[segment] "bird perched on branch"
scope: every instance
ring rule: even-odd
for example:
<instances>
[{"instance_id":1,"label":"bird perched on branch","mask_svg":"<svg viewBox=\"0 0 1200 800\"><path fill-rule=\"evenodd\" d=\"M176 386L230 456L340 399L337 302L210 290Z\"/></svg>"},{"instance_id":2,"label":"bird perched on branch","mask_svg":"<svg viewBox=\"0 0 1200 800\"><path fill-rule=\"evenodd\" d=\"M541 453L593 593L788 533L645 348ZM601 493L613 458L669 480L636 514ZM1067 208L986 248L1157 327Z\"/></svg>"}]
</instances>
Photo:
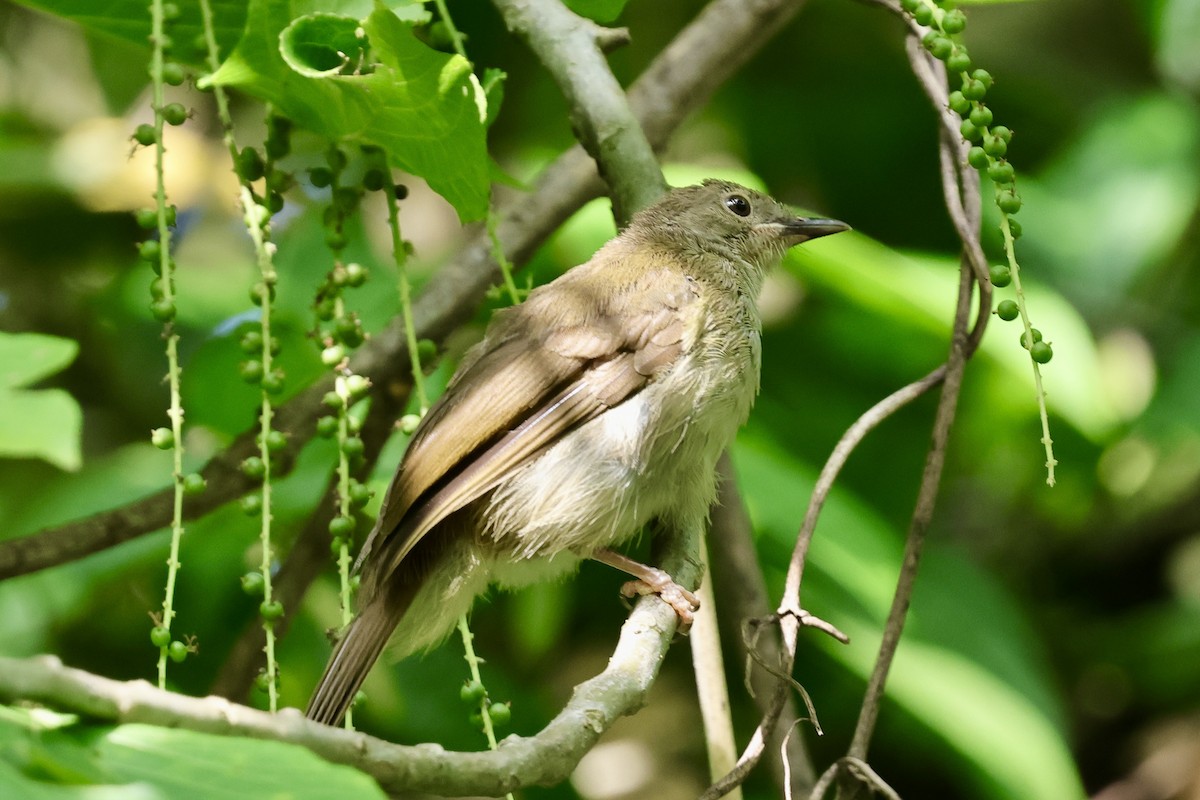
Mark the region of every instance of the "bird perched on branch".
<instances>
[{"instance_id":1,"label":"bird perched on branch","mask_svg":"<svg viewBox=\"0 0 1200 800\"><path fill-rule=\"evenodd\" d=\"M626 592L659 593L687 625L698 601L665 573L612 551L652 521L684 529L704 524L715 493L715 463L748 415L759 385L760 323L755 303L765 274L790 246L848 229L841 221L798 217L768 196L730 182L709 179L702 184L671 190L587 261L531 292L524 303L496 312L481 342L465 355L447 389L416 430L356 564L361 574L359 611L340 638L307 710L309 718L334 725L339 721L393 633L401 656L440 642L489 584L516 587L566 574L591 557L635 576Z\"/></svg>"}]
</instances>

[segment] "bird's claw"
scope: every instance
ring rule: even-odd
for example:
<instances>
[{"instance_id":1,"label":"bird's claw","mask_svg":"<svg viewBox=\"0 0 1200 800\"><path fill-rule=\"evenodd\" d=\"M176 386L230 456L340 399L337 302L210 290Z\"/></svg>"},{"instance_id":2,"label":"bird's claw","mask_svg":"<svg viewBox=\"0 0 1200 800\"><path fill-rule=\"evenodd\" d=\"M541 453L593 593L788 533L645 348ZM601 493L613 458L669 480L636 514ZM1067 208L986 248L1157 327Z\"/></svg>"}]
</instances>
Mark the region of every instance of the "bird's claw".
<instances>
[{"instance_id":1,"label":"bird's claw","mask_svg":"<svg viewBox=\"0 0 1200 800\"><path fill-rule=\"evenodd\" d=\"M652 574L625 583L621 588L621 595L627 598L656 594L665 602L673 608L679 620L679 633L687 634L694 622L695 614L700 609L700 600L694 593L679 585L664 571L651 568Z\"/></svg>"}]
</instances>

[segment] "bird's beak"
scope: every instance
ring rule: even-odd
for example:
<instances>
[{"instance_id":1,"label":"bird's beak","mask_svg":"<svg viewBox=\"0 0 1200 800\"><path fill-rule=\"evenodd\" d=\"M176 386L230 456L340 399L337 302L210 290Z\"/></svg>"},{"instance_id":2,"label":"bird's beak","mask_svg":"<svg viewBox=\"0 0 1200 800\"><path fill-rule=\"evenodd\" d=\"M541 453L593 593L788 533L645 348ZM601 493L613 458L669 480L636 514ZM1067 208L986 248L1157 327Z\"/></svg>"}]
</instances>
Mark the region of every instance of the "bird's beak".
<instances>
[{"instance_id":1,"label":"bird's beak","mask_svg":"<svg viewBox=\"0 0 1200 800\"><path fill-rule=\"evenodd\" d=\"M794 218L777 223L780 228L780 235L788 241L790 247L807 241L840 232L851 230L849 225L838 220L821 218Z\"/></svg>"}]
</instances>

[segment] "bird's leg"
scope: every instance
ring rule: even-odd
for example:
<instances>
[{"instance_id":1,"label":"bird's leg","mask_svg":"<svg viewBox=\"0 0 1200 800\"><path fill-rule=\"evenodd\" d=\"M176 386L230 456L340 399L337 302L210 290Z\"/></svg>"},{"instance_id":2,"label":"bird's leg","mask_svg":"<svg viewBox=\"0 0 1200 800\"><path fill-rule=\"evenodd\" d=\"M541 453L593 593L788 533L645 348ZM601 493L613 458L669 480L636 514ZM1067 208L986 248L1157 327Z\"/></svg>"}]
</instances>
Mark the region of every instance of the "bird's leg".
<instances>
[{"instance_id":1,"label":"bird's leg","mask_svg":"<svg viewBox=\"0 0 1200 800\"><path fill-rule=\"evenodd\" d=\"M626 556L608 549L601 549L592 554L591 558L633 576L637 579L623 585L621 591L623 596L630 598L640 595L657 594L674 609L679 619L681 633L686 633L692 625L695 612L700 608L700 600L695 594L676 583L670 575L661 569L645 565Z\"/></svg>"}]
</instances>

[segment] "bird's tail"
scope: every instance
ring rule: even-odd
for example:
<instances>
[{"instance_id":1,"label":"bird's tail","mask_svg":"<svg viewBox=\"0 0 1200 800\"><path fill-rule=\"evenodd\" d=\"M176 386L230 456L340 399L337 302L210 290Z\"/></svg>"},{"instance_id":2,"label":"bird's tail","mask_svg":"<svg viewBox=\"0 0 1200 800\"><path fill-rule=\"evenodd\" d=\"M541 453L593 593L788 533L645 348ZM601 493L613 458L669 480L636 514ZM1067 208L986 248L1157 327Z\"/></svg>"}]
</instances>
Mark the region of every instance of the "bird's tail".
<instances>
[{"instance_id":1,"label":"bird's tail","mask_svg":"<svg viewBox=\"0 0 1200 800\"><path fill-rule=\"evenodd\" d=\"M405 592L402 598L381 593L363 607L347 628L337 645L308 705L306 716L314 721L336 726L341 721L370 670L386 645L391 635L411 602L411 594Z\"/></svg>"}]
</instances>

